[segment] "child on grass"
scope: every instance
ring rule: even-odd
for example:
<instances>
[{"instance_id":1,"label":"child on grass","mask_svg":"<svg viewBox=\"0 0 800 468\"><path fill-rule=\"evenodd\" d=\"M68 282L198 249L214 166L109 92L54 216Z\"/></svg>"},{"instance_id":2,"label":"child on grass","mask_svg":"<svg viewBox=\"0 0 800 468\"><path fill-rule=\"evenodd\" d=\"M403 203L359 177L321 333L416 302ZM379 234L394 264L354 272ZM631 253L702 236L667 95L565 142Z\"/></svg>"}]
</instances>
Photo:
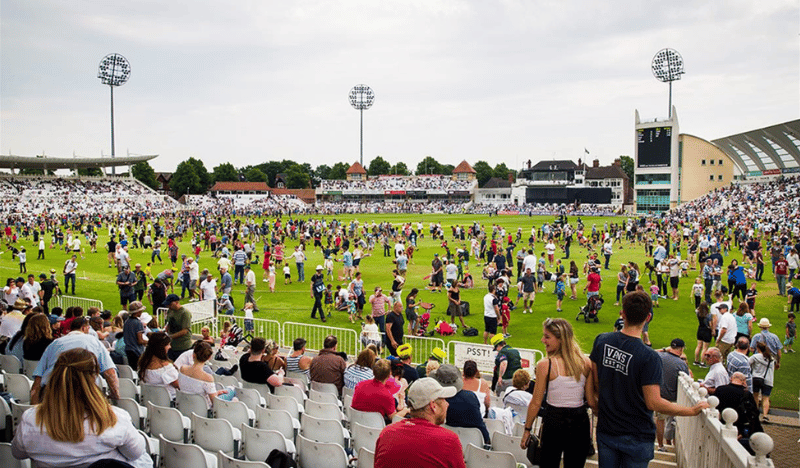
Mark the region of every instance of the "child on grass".
<instances>
[{"instance_id":1,"label":"child on grass","mask_svg":"<svg viewBox=\"0 0 800 468\"><path fill-rule=\"evenodd\" d=\"M792 347L796 336L796 326L795 319L796 317L794 313L788 313L788 320L785 326L785 330L784 353L793 353L795 352Z\"/></svg>"},{"instance_id":2,"label":"child on grass","mask_svg":"<svg viewBox=\"0 0 800 468\"><path fill-rule=\"evenodd\" d=\"M511 336L508 332L508 327L510 323L510 299L508 296L504 296L501 302L500 309L500 316L503 335L507 338Z\"/></svg>"},{"instance_id":3,"label":"child on grass","mask_svg":"<svg viewBox=\"0 0 800 468\"><path fill-rule=\"evenodd\" d=\"M694 300L695 308L697 309L702 301L704 295L705 289L702 279L702 277L696 277L695 283L692 287L692 293Z\"/></svg>"},{"instance_id":4,"label":"child on grass","mask_svg":"<svg viewBox=\"0 0 800 468\"><path fill-rule=\"evenodd\" d=\"M284 279L285 277L284 284L286 285L291 284L291 268L290 268L288 263L283 267Z\"/></svg>"},{"instance_id":5,"label":"child on grass","mask_svg":"<svg viewBox=\"0 0 800 468\"><path fill-rule=\"evenodd\" d=\"M329 319L332 315L333 306L334 300L333 295L332 284L329 283L324 293L324 298L325 308Z\"/></svg>"},{"instance_id":6,"label":"child on grass","mask_svg":"<svg viewBox=\"0 0 800 468\"><path fill-rule=\"evenodd\" d=\"M555 290L557 297L557 312L561 312L562 301L565 295L565 287L566 277L562 274L557 278Z\"/></svg>"},{"instance_id":7,"label":"child on grass","mask_svg":"<svg viewBox=\"0 0 800 468\"><path fill-rule=\"evenodd\" d=\"M659 305L658 301L660 296L660 292L659 288L656 284L654 280L649 283L651 284L650 288L651 298L654 307L659 307Z\"/></svg>"},{"instance_id":8,"label":"child on grass","mask_svg":"<svg viewBox=\"0 0 800 468\"><path fill-rule=\"evenodd\" d=\"M244 305L244 312L245 320L244 318L245 332L247 334L251 334L254 330L254 323L253 319L254 303L249 302Z\"/></svg>"},{"instance_id":9,"label":"child on grass","mask_svg":"<svg viewBox=\"0 0 800 468\"><path fill-rule=\"evenodd\" d=\"M270 292L273 293L275 292L276 273L274 264L271 264L269 267L268 281Z\"/></svg>"},{"instance_id":10,"label":"child on grass","mask_svg":"<svg viewBox=\"0 0 800 468\"><path fill-rule=\"evenodd\" d=\"M356 300L356 296L354 294L350 294L346 302L349 315L349 320L350 318L351 323L355 323L355 319L357 314Z\"/></svg>"}]
</instances>

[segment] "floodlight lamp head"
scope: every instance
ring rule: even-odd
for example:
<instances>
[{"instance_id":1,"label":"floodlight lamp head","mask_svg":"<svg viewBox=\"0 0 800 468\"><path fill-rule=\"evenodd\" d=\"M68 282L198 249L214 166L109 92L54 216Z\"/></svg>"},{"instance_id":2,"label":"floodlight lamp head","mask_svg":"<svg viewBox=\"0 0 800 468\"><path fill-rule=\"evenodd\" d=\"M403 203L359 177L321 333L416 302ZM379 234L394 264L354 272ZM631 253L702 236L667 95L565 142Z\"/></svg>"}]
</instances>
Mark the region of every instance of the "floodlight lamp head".
<instances>
[{"instance_id":1,"label":"floodlight lamp head","mask_svg":"<svg viewBox=\"0 0 800 468\"><path fill-rule=\"evenodd\" d=\"M358 84L351 89L349 93L349 99L351 106L357 110L367 110L372 106L374 99L374 93L369 86L362 84Z\"/></svg>"},{"instance_id":2,"label":"floodlight lamp head","mask_svg":"<svg viewBox=\"0 0 800 468\"><path fill-rule=\"evenodd\" d=\"M119 86L125 83L129 78L131 71L130 65L126 58L119 54L114 53L106 56L100 63L98 71L98 78L100 78L102 83L111 86Z\"/></svg>"},{"instance_id":3,"label":"floodlight lamp head","mask_svg":"<svg viewBox=\"0 0 800 468\"><path fill-rule=\"evenodd\" d=\"M681 75L685 73L682 56L676 51L672 49L666 48L659 51L653 58L651 66L653 74L657 79L663 82L668 82L680 80Z\"/></svg>"}]
</instances>

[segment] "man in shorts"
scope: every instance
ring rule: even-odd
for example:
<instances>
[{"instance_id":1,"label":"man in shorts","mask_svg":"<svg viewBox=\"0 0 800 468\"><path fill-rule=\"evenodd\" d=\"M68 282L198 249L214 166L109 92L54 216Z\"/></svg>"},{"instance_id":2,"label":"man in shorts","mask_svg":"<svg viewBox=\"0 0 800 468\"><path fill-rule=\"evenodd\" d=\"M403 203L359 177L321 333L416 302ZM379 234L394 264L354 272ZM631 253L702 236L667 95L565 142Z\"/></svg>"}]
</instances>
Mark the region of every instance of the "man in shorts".
<instances>
[{"instance_id":1,"label":"man in shorts","mask_svg":"<svg viewBox=\"0 0 800 468\"><path fill-rule=\"evenodd\" d=\"M431 264L432 270L431 276L432 292L441 292L441 287L443 283L443 264L439 257L439 253L434 253L434 259Z\"/></svg>"},{"instance_id":2,"label":"man in shorts","mask_svg":"<svg viewBox=\"0 0 800 468\"><path fill-rule=\"evenodd\" d=\"M536 278L530 268L526 268L524 275L519 278L520 287L519 290L522 294L523 302L523 314L532 313L532 308L535 298L535 286Z\"/></svg>"},{"instance_id":3,"label":"man in shorts","mask_svg":"<svg viewBox=\"0 0 800 468\"><path fill-rule=\"evenodd\" d=\"M500 303L499 299L495 295L496 286L490 283L487 294L483 297L484 309L484 344L489 344L489 339L497 333L497 328L500 311L499 309Z\"/></svg>"}]
</instances>

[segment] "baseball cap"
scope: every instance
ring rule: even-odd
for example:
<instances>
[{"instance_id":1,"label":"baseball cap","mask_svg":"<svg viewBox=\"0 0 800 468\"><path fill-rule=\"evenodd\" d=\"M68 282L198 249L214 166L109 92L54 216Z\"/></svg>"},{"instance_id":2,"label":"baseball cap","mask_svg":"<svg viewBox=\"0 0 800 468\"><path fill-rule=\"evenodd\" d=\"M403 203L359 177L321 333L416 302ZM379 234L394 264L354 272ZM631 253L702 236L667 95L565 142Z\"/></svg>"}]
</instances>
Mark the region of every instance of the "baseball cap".
<instances>
[{"instance_id":1,"label":"baseball cap","mask_svg":"<svg viewBox=\"0 0 800 468\"><path fill-rule=\"evenodd\" d=\"M46 278L46 275L43 273L42 272L39 276L39 278Z\"/></svg>"},{"instance_id":2,"label":"baseball cap","mask_svg":"<svg viewBox=\"0 0 800 468\"><path fill-rule=\"evenodd\" d=\"M413 347L409 344L407 343L400 346L396 349L396 351L399 357L403 358L410 357L413 353Z\"/></svg>"},{"instance_id":3,"label":"baseball cap","mask_svg":"<svg viewBox=\"0 0 800 468\"><path fill-rule=\"evenodd\" d=\"M680 338L676 338L671 341L670 347L674 349L685 348L685 342Z\"/></svg>"},{"instance_id":4,"label":"baseball cap","mask_svg":"<svg viewBox=\"0 0 800 468\"><path fill-rule=\"evenodd\" d=\"M169 294L161 305L163 307L167 307L172 303L180 300L179 296L175 294Z\"/></svg>"},{"instance_id":5,"label":"baseball cap","mask_svg":"<svg viewBox=\"0 0 800 468\"><path fill-rule=\"evenodd\" d=\"M720 309L723 308L727 310L729 308L728 304L723 302L724 303L721 303L717 306L719 310Z\"/></svg>"},{"instance_id":6,"label":"baseball cap","mask_svg":"<svg viewBox=\"0 0 800 468\"><path fill-rule=\"evenodd\" d=\"M440 367L431 373L431 377L435 379L443 386L448 387L452 387L459 391L463 388L463 379L459 370L453 364L442 364Z\"/></svg>"},{"instance_id":7,"label":"baseball cap","mask_svg":"<svg viewBox=\"0 0 800 468\"><path fill-rule=\"evenodd\" d=\"M412 383L409 389L407 397L408 402L411 409L421 409L431 402L441 398L449 398L454 396L457 392L456 387L443 387L436 379L429 377L425 377L419 379Z\"/></svg>"}]
</instances>

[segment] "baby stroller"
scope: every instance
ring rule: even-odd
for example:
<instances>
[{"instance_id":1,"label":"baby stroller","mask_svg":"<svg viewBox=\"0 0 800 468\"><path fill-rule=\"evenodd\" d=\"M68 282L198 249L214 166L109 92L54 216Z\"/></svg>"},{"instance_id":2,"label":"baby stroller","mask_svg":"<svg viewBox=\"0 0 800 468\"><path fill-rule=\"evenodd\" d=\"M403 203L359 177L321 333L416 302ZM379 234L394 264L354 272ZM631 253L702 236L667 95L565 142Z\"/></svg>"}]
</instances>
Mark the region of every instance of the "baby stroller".
<instances>
[{"instance_id":1,"label":"baby stroller","mask_svg":"<svg viewBox=\"0 0 800 468\"><path fill-rule=\"evenodd\" d=\"M430 323L430 313L426 312L418 316L418 325L417 336L425 336L428 334L427 329Z\"/></svg>"},{"instance_id":2,"label":"baby stroller","mask_svg":"<svg viewBox=\"0 0 800 468\"><path fill-rule=\"evenodd\" d=\"M576 317L576 320L583 316L585 322L589 323L592 321L599 322L597 315L599 310L601 309L604 302L602 295L594 295L587 298L587 303L584 307L580 308L580 310Z\"/></svg>"}]
</instances>

